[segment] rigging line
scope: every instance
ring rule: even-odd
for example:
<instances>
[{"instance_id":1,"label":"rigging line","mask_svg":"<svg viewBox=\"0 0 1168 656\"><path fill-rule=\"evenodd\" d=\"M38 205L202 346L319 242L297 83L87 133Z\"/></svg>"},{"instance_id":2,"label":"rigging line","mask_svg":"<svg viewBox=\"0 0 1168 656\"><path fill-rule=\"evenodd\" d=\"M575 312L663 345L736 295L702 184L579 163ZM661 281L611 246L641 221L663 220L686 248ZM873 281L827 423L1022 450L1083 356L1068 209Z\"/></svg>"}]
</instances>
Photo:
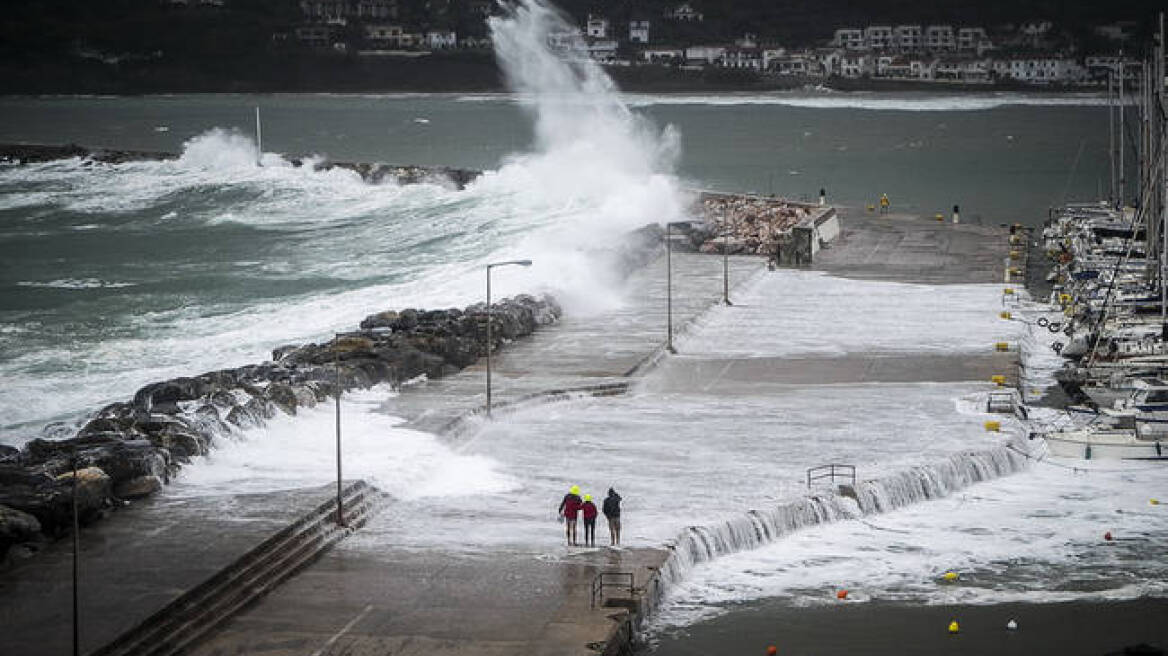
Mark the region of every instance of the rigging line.
<instances>
[{"instance_id":1,"label":"rigging line","mask_svg":"<svg viewBox=\"0 0 1168 656\"><path fill-rule=\"evenodd\" d=\"M1079 146L1070 171L1067 178L1062 194L1062 205L1066 204L1067 197L1071 183L1077 171L1081 157L1083 153L1086 139L1082 137L1079 142Z\"/></svg>"}]
</instances>

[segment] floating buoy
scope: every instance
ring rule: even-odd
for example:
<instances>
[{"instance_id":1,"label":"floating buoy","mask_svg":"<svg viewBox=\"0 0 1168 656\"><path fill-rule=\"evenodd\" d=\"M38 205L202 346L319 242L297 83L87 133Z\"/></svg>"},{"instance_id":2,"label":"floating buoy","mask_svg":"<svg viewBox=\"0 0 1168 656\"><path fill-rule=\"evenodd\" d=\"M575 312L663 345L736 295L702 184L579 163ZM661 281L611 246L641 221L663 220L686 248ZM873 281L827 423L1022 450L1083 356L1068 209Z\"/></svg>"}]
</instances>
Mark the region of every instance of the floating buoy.
<instances>
[{"instance_id":1,"label":"floating buoy","mask_svg":"<svg viewBox=\"0 0 1168 656\"><path fill-rule=\"evenodd\" d=\"M1160 503L1158 499L1154 498L1153 498L1149 500L1149 505L1159 505Z\"/></svg>"},{"instance_id":2,"label":"floating buoy","mask_svg":"<svg viewBox=\"0 0 1168 656\"><path fill-rule=\"evenodd\" d=\"M1006 288L1002 291L1004 295L1013 295L1016 291L1012 288Z\"/></svg>"},{"instance_id":3,"label":"floating buoy","mask_svg":"<svg viewBox=\"0 0 1168 656\"><path fill-rule=\"evenodd\" d=\"M839 589L836 594L837 599L844 600L848 597L848 589Z\"/></svg>"},{"instance_id":4,"label":"floating buoy","mask_svg":"<svg viewBox=\"0 0 1168 656\"><path fill-rule=\"evenodd\" d=\"M778 651L776 646L772 645L767 647L766 652L767 656L773 656L777 655Z\"/></svg>"},{"instance_id":5,"label":"floating buoy","mask_svg":"<svg viewBox=\"0 0 1168 656\"><path fill-rule=\"evenodd\" d=\"M1003 311L999 313L1000 318L1008 320L1012 317L1011 313L1008 311Z\"/></svg>"},{"instance_id":6,"label":"floating buoy","mask_svg":"<svg viewBox=\"0 0 1168 656\"><path fill-rule=\"evenodd\" d=\"M940 213L936 213L934 218L939 222L944 221L944 215Z\"/></svg>"},{"instance_id":7,"label":"floating buoy","mask_svg":"<svg viewBox=\"0 0 1168 656\"><path fill-rule=\"evenodd\" d=\"M956 620L952 620L948 627L948 632L951 634L958 634L960 630L959 624Z\"/></svg>"},{"instance_id":8,"label":"floating buoy","mask_svg":"<svg viewBox=\"0 0 1168 656\"><path fill-rule=\"evenodd\" d=\"M993 420L989 420L984 423L984 427L986 431L991 432L999 432L1001 426L999 421Z\"/></svg>"},{"instance_id":9,"label":"floating buoy","mask_svg":"<svg viewBox=\"0 0 1168 656\"><path fill-rule=\"evenodd\" d=\"M1015 619L1010 619L1007 623L1006 628L1011 631L1017 630L1018 624Z\"/></svg>"},{"instance_id":10,"label":"floating buoy","mask_svg":"<svg viewBox=\"0 0 1168 656\"><path fill-rule=\"evenodd\" d=\"M991 382L999 386L1003 386L1006 381L1005 375L992 375L990 379Z\"/></svg>"},{"instance_id":11,"label":"floating buoy","mask_svg":"<svg viewBox=\"0 0 1168 656\"><path fill-rule=\"evenodd\" d=\"M868 204L866 208L868 210L866 211L872 212L875 210L875 206L872 204Z\"/></svg>"},{"instance_id":12,"label":"floating buoy","mask_svg":"<svg viewBox=\"0 0 1168 656\"><path fill-rule=\"evenodd\" d=\"M1021 251L1014 250L1010 250L1012 251L1009 251L1009 258L1012 259L1019 259L1022 255Z\"/></svg>"},{"instance_id":13,"label":"floating buoy","mask_svg":"<svg viewBox=\"0 0 1168 656\"><path fill-rule=\"evenodd\" d=\"M1109 542L1114 540L1113 534L1109 531L1108 531L1104 533L1103 538L1105 541L1109 541Z\"/></svg>"},{"instance_id":14,"label":"floating buoy","mask_svg":"<svg viewBox=\"0 0 1168 656\"><path fill-rule=\"evenodd\" d=\"M1008 273L1012 275L1019 275L1021 274L1021 270L1016 267L1009 267L1008 269Z\"/></svg>"},{"instance_id":15,"label":"floating buoy","mask_svg":"<svg viewBox=\"0 0 1168 656\"><path fill-rule=\"evenodd\" d=\"M1006 342L996 342L995 347L996 351L1001 352L1009 352L1009 344Z\"/></svg>"},{"instance_id":16,"label":"floating buoy","mask_svg":"<svg viewBox=\"0 0 1168 656\"><path fill-rule=\"evenodd\" d=\"M943 580L951 582L959 580L959 574L954 571L948 571L943 574L942 577Z\"/></svg>"}]
</instances>

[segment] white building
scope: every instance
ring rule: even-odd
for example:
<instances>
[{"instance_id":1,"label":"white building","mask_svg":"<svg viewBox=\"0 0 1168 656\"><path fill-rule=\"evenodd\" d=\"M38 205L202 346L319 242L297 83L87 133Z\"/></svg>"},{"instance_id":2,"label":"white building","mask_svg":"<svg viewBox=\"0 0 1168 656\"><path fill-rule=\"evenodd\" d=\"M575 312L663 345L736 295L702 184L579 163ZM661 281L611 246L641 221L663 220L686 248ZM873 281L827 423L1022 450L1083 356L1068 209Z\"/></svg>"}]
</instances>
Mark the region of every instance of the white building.
<instances>
[{"instance_id":1,"label":"white building","mask_svg":"<svg viewBox=\"0 0 1168 656\"><path fill-rule=\"evenodd\" d=\"M647 20L634 20L629 22L629 43L646 44L650 42L650 22Z\"/></svg>"},{"instance_id":2,"label":"white building","mask_svg":"<svg viewBox=\"0 0 1168 656\"><path fill-rule=\"evenodd\" d=\"M843 28L835 30L831 46L843 48L854 51L860 51L867 48L863 30L856 28Z\"/></svg>"},{"instance_id":3,"label":"white building","mask_svg":"<svg viewBox=\"0 0 1168 656\"><path fill-rule=\"evenodd\" d=\"M840 60L840 68L839 73L842 77L849 78L858 78L871 76L875 71L875 65L874 58L868 54L849 53L844 55Z\"/></svg>"},{"instance_id":4,"label":"white building","mask_svg":"<svg viewBox=\"0 0 1168 656\"><path fill-rule=\"evenodd\" d=\"M693 46L686 48L685 55L686 62L690 64L703 64L708 65L717 63L726 51L726 46L716 46L703 45L699 46Z\"/></svg>"},{"instance_id":5,"label":"white building","mask_svg":"<svg viewBox=\"0 0 1168 656\"><path fill-rule=\"evenodd\" d=\"M617 58L618 43L614 40L599 40L591 43L587 46L587 50L590 57L594 60L601 63L613 63Z\"/></svg>"},{"instance_id":6,"label":"white building","mask_svg":"<svg viewBox=\"0 0 1168 656\"><path fill-rule=\"evenodd\" d=\"M985 28L975 27L963 27L957 30L957 50L977 51L988 50L992 45L989 40L989 36L986 32Z\"/></svg>"},{"instance_id":7,"label":"white building","mask_svg":"<svg viewBox=\"0 0 1168 656\"><path fill-rule=\"evenodd\" d=\"M586 49L586 43L582 33L579 29L569 29L550 31L547 36L547 42L550 48L555 51L566 52L579 52Z\"/></svg>"},{"instance_id":8,"label":"white building","mask_svg":"<svg viewBox=\"0 0 1168 656\"><path fill-rule=\"evenodd\" d=\"M878 26L868 26L864 31L864 35L865 41L868 47L875 50L885 50L893 48L895 43L893 28L890 26Z\"/></svg>"},{"instance_id":9,"label":"white building","mask_svg":"<svg viewBox=\"0 0 1168 656\"><path fill-rule=\"evenodd\" d=\"M922 29L920 25L899 25L894 28L893 35L895 47L902 52L918 52L923 49L924 42Z\"/></svg>"},{"instance_id":10,"label":"white building","mask_svg":"<svg viewBox=\"0 0 1168 656\"><path fill-rule=\"evenodd\" d=\"M650 63L671 65L684 63L686 55L685 50L681 48L663 46L647 48L641 50L639 56L644 61Z\"/></svg>"},{"instance_id":11,"label":"white building","mask_svg":"<svg viewBox=\"0 0 1168 656\"><path fill-rule=\"evenodd\" d=\"M910 62L910 77L915 79L928 80L934 79L934 73L939 60L933 58L925 59L912 59Z\"/></svg>"},{"instance_id":12,"label":"white building","mask_svg":"<svg viewBox=\"0 0 1168 656\"><path fill-rule=\"evenodd\" d=\"M761 53L757 48L732 47L725 49L718 62L721 67L735 69L746 69L760 71L763 69L763 61Z\"/></svg>"},{"instance_id":13,"label":"white building","mask_svg":"<svg viewBox=\"0 0 1168 656\"><path fill-rule=\"evenodd\" d=\"M957 47L956 38L952 27L948 25L931 25L926 28L924 37L925 41L925 48L932 52L954 51Z\"/></svg>"},{"instance_id":14,"label":"white building","mask_svg":"<svg viewBox=\"0 0 1168 656\"><path fill-rule=\"evenodd\" d=\"M458 41L456 33L450 30L444 30L440 31L428 31L425 36L427 46L432 50L453 49L457 47Z\"/></svg>"},{"instance_id":15,"label":"white building","mask_svg":"<svg viewBox=\"0 0 1168 656\"><path fill-rule=\"evenodd\" d=\"M607 39L609 30L609 22L607 18L596 16L589 14L586 26L586 33L589 38L600 39Z\"/></svg>"},{"instance_id":16,"label":"white building","mask_svg":"<svg viewBox=\"0 0 1168 656\"><path fill-rule=\"evenodd\" d=\"M676 21L687 22L701 22L705 19L703 14L694 10L692 6L688 3L683 3L675 8L671 11L667 11L665 17Z\"/></svg>"},{"instance_id":17,"label":"white building","mask_svg":"<svg viewBox=\"0 0 1168 656\"><path fill-rule=\"evenodd\" d=\"M1060 57L1020 57L996 60L992 64L992 71L999 77L1032 84L1059 84L1078 83L1086 80L1087 70L1073 59Z\"/></svg>"}]
</instances>

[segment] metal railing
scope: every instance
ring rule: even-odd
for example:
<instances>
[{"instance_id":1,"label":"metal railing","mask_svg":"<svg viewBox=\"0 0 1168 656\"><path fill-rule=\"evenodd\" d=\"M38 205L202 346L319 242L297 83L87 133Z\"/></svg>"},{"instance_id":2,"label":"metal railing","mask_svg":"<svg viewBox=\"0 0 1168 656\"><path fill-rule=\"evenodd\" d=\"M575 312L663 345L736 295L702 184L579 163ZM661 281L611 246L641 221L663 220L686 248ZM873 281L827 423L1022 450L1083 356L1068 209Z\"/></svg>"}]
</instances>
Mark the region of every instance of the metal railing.
<instances>
[{"instance_id":1,"label":"metal railing","mask_svg":"<svg viewBox=\"0 0 1168 656\"><path fill-rule=\"evenodd\" d=\"M634 596L634 574L630 572L601 572L592 580L591 589L590 607L595 610L598 598L603 600L605 587L616 587L623 588L627 587L630 597Z\"/></svg>"},{"instance_id":2,"label":"metal railing","mask_svg":"<svg viewBox=\"0 0 1168 656\"><path fill-rule=\"evenodd\" d=\"M851 485L855 485L856 478L855 467L854 465L832 463L809 468L807 471L807 488L811 488L814 480L829 479L834 483L837 477L850 480Z\"/></svg>"}]
</instances>

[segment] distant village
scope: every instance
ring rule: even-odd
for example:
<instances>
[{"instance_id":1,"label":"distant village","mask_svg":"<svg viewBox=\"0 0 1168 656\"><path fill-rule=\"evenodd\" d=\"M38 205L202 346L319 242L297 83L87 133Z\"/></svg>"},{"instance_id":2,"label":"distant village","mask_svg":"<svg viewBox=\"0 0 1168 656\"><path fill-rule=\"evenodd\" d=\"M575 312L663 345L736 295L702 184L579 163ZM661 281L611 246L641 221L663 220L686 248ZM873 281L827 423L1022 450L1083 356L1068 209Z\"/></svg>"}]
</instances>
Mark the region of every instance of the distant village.
<instances>
[{"instance_id":1,"label":"distant village","mask_svg":"<svg viewBox=\"0 0 1168 656\"><path fill-rule=\"evenodd\" d=\"M1066 39L1049 20L988 28L967 25L875 24L837 27L832 38L814 47L791 49L747 33L729 43L672 43L659 35L676 33L677 24L700 24L705 17L689 3L681 3L656 16L645 16L617 24L605 16L589 14L578 26L549 35L549 45L567 56L588 57L606 66L627 67L651 65L690 70L726 69L752 72L764 77L791 78L813 83L835 79L907 81L947 84L1018 84L1060 86L1106 86L1121 75L1129 85L1140 75L1138 61L1120 54L1134 32L1135 22L1095 26L1095 35L1113 47L1105 52L1082 52ZM425 29L401 19L398 0L300 0L304 22L290 31L273 35L274 41L311 49L365 57L424 57L442 51L490 49L489 37L485 33L460 35L453 29ZM484 20L495 8L490 0L471 0L463 5L472 14ZM171 0L175 2L223 2L219 0Z\"/></svg>"}]
</instances>

